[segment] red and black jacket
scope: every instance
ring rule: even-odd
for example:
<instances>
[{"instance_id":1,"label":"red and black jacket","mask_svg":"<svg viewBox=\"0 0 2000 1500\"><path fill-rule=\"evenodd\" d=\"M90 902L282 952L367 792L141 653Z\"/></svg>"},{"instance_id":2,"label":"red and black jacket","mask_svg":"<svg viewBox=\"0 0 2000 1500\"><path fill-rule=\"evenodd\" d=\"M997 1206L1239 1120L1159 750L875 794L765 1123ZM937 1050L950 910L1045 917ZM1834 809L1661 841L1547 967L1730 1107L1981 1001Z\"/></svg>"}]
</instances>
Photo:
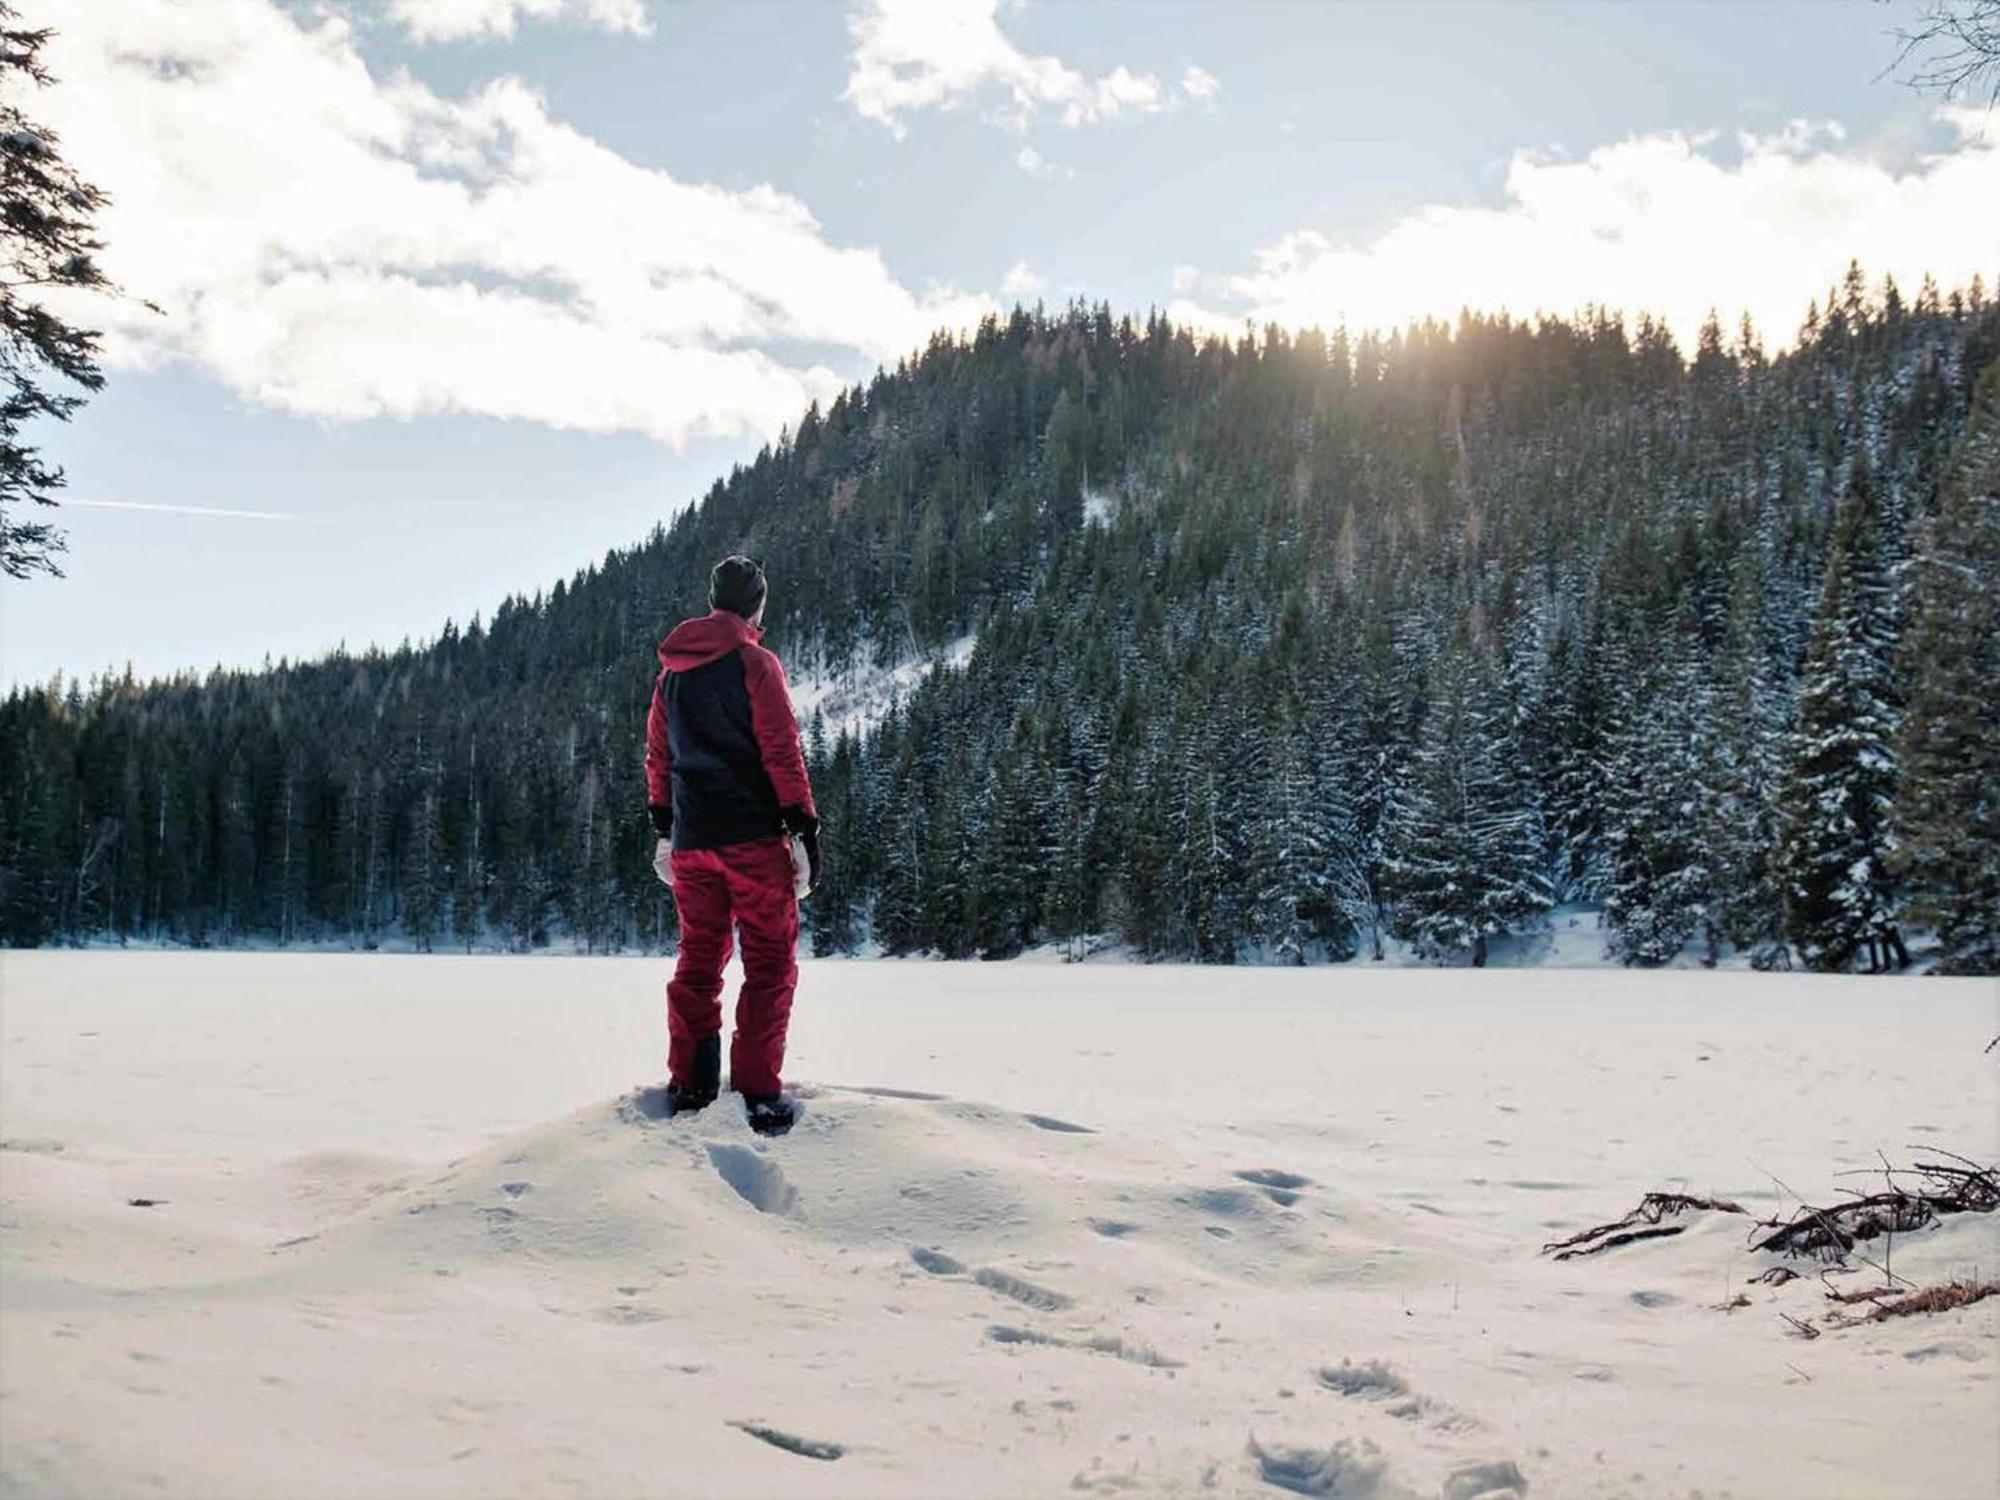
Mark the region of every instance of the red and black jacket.
<instances>
[{"instance_id":1,"label":"red and black jacket","mask_svg":"<svg viewBox=\"0 0 2000 1500\"><path fill-rule=\"evenodd\" d=\"M780 809L798 808L809 818L817 818L784 672L776 656L761 645L761 631L733 612L717 610L677 626L659 646L661 669L648 717L645 762L649 806L672 808L672 845L677 850L707 849L776 836L782 831Z\"/></svg>"}]
</instances>

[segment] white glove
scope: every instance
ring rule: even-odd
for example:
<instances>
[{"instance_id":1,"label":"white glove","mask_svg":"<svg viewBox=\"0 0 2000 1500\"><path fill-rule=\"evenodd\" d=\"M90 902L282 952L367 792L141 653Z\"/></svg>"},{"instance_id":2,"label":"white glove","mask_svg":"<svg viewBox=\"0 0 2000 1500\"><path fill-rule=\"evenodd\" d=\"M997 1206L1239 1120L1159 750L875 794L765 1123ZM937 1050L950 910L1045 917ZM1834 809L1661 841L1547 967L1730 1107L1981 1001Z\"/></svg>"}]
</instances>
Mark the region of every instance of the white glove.
<instances>
[{"instance_id":1,"label":"white glove","mask_svg":"<svg viewBox=\"0 0 2000 1500\"><path fill-rule=\"evenodd\" d=\"M794 890L796 899L803 900L808 896L812 888L811 883L810 861L803 840L797 837L792 837L787 840L794 876Z\"/></svg>"},{"instance_id":2,"label":"white glove","mask_svg":"<svg viewBox=\"0 0 2000 1500\"><path fill-rule=\"evenodd\" d=\"M653 867L660 882L671 890L674 884L671 864L671 844L669 839L657 839L653 862Z\"/></svg>"}]
</instances>

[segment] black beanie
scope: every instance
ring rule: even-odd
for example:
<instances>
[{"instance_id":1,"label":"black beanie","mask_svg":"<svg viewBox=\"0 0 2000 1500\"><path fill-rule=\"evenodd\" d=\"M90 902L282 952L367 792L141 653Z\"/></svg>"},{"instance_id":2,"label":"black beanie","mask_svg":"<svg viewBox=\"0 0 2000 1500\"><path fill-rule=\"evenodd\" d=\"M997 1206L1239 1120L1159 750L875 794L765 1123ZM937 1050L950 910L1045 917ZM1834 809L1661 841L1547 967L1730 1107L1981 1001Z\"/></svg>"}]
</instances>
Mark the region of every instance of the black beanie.
<instances>
[{"instance_id":1,"label":"black beanie","mask_svg":"<svg viewBox=\"0 0 2000 1500\"><path fill-rule=\"evenodd\" d=\"M754 616L765 601L767 587L764 573L760 564L746 555L730 555L715 565L711 575L709 594L711 608L729 611L747 619Z\"/></svg>"}]
</instances>

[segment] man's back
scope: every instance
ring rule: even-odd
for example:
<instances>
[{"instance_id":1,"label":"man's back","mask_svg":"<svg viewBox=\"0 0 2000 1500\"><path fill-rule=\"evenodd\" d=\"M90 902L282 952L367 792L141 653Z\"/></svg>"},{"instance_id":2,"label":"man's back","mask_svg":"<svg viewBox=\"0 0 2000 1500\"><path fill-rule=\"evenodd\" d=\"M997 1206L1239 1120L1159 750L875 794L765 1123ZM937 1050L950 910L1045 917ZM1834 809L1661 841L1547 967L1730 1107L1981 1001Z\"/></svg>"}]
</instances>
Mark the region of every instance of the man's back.
<instances>
[{"instance_id":1,"label":"man's back","mask_svg":"<svg viewBox=\"0 0 2000 1500\"><path fill-rule=\"evenodd\" d=\"M766 583L760 563L734 555L718 564L710 580L711 614L681 623L660 645L660 671L647 720L645 756L649 812L659 837L654 867L673 890L680 928L676 972L669 984L668 1108L674 1113L705 1108L720 1091L721 993L724 971L739 939L745 972L731 1052L731 1083L743 1096L751 1128L768 1135L789 1130L794 1110L781 1093L781 1069L797 973L798 899L810 889L818 870L817 819L783 669L760 642Z\"/></svg>"},{"instance_id":2,"label":"man's back","mask_svg":"<svg viewBox=\"0 0 2000 1500\"><path fill-rule=\"evenodd\" d=\"M673 808L673 847L678 850L713 848L778 836L783 830L782 809L793 807L812 812L811 796L782 666L760 643L761 632L735 612L718 610L675 627L660 647L661 670L648 727L647 764L650 800Z\"/></svg>"}]
</instances>

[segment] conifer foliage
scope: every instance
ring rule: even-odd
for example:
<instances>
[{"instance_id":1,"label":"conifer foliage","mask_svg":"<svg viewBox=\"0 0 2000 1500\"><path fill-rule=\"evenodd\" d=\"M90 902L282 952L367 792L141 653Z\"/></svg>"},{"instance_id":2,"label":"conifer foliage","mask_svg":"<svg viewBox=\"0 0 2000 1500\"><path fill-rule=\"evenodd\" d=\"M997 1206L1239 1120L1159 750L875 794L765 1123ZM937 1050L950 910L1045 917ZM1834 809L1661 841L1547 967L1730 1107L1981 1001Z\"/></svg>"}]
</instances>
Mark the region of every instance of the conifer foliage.
<instances>
[{"instance_id":1,"label":"conifer foliage","mask_svg":"<svg viewBox=\"0 0 2000 1500\"><path fill-rule=\"evenodd\" d=\"M1950 973L2000 974L2000 733L1995 733L1995 700L2000 691L2000 365L1988 365L1975 394L1972 416L1944 487L1942 509L1923 529L1923 542L1911 570L1913 618L1904 643L1902 672L1911 689L1899 740L1902 779L1895 804L1896 866L1907 888L1910 921L1937 933L1940 970Z\"/></svg>"},{"instance_id":2,"label":"conifer foliage","mask_svg":"<svg viewBox=\"0 0 2000 1500\"><path fill-rule=\"evenodd\" d=\"M1906 943L1968 973L2000 963L2000 779L1985 701L1996 678L2000 313L1982 288L1869 291L1856 269L1781 354L1710 322L1689 361L1654 319L1464 317L1383 336L1266 331L1227 342L1081 305L995 317L838 396L635 547L419 647L144 684L119 676L14 691L0 706L0 938L16 944L116 939L658 952L674 942L671 900L653 877L638 757L660 635L703 605L708 566L732 550L763 557L773 582L767 635L809 708L807 751L823 817L824 883L802 914L815 950L1003 958L1038 943L1212 962L1378 958L1397 938L1444 962L1475 962L1547 923L1551 901L1601 905L1607 951L1637 965L1755 953L1829 968L1897 965ZM841 692L894 674L871 714L840 716Z\"/></svg>"},{"instance_id":3,"label":"conifer foliage","mask_svg":"<svg viewBox=\"0 0 2000 1500\"><path fill-rule=\"evenodd\" d=\"M1863 953L1871 971L1908 962L1894 918L1888 862L1890 806L1896 779L1889 585L1883 563L1877 502L1864 475L1858 473L1838 510L1804 670L1788 777L1780 792L1787 932L1808 966L1838 970Z\"/></svg>"},{"instance_id":4,"label":"conifer foliage","mask_svg":"<svg viewBox=\"0 0 2000 1500\"><path fill-rule=\"evenodd\" d=\"M1494 694L1458 652L1439 658L1407 790L1392 832L1389 872L1401 930L1422 951L1441 956L1468 952L1475 967L1484 964L1490 937L1523 929L1550 904L1541 821L1533 792L1516 763L1514 745Z\"/></svg>"},{"instance_id":5,"label":"conifer foliage","mask_svg":"<svg viewBox=\"0 0 2000 1500\"><path fill-rule=\"evenodd\" d=\"M40 573L61 576L57 558L66 548L62 532L50 521L28 519L21 506L52 507L65 476L22 439L23 427L37 419L66 420L102 382L96 332L69 323L47 305L45 288L106 291L110 285L95 260L94 216L107 200L63 159L57 137L23 113L16 101L28 88L52 82L40 56L51 32L20 28L14 7L0 2L0 572L18 580Z\"/></svg>"}]
</instances>

